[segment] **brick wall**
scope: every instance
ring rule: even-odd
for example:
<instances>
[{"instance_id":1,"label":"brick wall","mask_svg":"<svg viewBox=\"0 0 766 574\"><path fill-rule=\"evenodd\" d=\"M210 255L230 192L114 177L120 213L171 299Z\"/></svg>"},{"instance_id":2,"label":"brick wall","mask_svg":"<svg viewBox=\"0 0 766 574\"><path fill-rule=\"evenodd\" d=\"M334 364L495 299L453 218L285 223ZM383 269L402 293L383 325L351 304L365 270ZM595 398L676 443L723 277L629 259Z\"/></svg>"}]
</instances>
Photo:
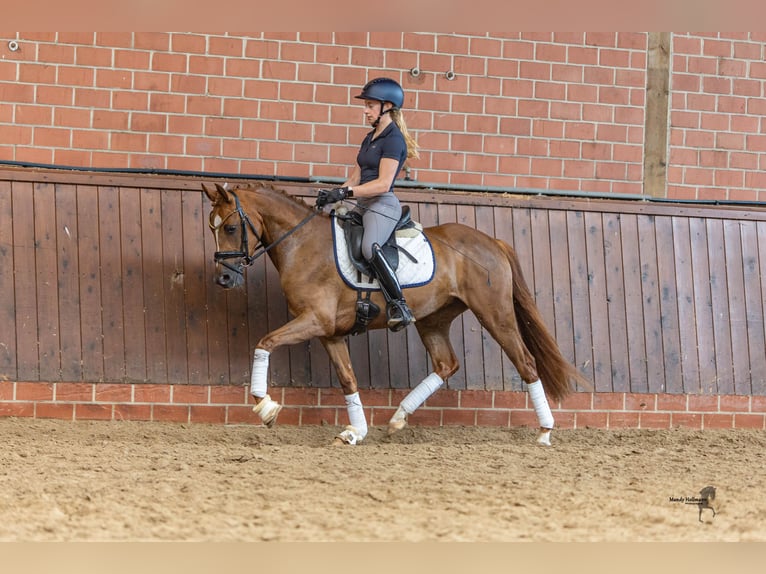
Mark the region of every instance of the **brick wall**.
<instances>
[{"instance_id":1,"label":"brick wall","mask_svg":"<svg viewBox=\"0 0 766 574\"><path fill-rule=\"evenodd\" d=\"M368 78L385 73L403 82L408 122L422 146L422 158L412 164L414 178L425 182L619 193L642 193L647 47L647 33L261 33L250 36L186 33L20 33L0 39L0 160L96 167L150 168L298 176L344 177L366 128L353 96ZM759 34L707 35L673 34L671 140L668 192L669 196L761 200L766 150L761 133L764 109L764 36ZM18 51L9 50L10 40L18 43ZM422 72L415 78L409 72L413 67Z\"/></svg>"},{"instance_id":2,"label":"brick wall","mask_svg":"<svg viewBox=\"0 0 766 574\"><path fill-rule=\"evenodd\" d=\"M766 201L766 94L763 83L766 78L766 33L721 33L699 34L678 33L673 36L672 59L668 192L672 198L726 199Z\"/></svg>"},{"instance_id":3,"label":"brick wall","mask_svg":"<svg viewBox=\"0 0 766 574\"><path fill-rule=\"evenodd\" d=\"M0 416L51 418L69 420L122 420L230 424L260 424L259 418L252 411L252 400L244 386L141 384L4 382L0 383ZM725 428L766 429L766 396L686 395L658 393L576 393L562 402L551 404L558 428L639 428L662 429L683 427L696 429ZM410 424L424 426L461 425L466 426L537 427L536 418L526 392L441 389L410 417ZM344 427L347 423L346 407L340 389L272 388L271 396L286 405L279 418L279 424L298 425L326 424ZM392 389L368 389L361 392L369 425L385 426L407 391Z\"/></svg>"}]
</instances>

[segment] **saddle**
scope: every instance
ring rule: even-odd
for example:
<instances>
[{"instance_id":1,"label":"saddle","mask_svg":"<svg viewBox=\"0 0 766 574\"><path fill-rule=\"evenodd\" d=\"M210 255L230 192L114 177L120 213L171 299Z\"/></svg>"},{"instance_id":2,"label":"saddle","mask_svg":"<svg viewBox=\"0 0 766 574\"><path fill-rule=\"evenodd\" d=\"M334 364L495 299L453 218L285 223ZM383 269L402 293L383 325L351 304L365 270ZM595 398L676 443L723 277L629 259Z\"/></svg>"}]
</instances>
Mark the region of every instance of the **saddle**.
<instances>
[{"instance_id":1,"label":"saddle","mask_svg":"<svg viewBox=\"0 0 766 574\"><path fill-rule=\"evenodd\" d=\"M361 244L364 230L362 215L354 210L342 215L335 215L343 221L343 229L350 259L356 269L363 275L374 276L373 270L362 254ZM403 249L396 244L396 233L402 230L416 228L416 224L411 217L410 207L406 205L402 207L402 213L391 235L381 247L384 256L394 271L398 268L399 260L399 251Z\"/></svg>"},{"instance_id":2,"label":"saddle","mask_svg":"<svg viewBox=\"0 0 766 574\"><path fill-rule=\"evenodd\" d=\"M375 274L370 264L364 258L361 247L364 229L362 215L354 210L342 215L336 213L336 217L343 221L342 226L350 260L358 274L374 278ZM417 224L412 220L409 206L403 206L401 215L392 233L381 247L382 253L394 272L399 266L399 251L404 252L411 260L416 261L414 257L396 243L397 232L409 229L417 229ZM380 308L370 300L370 290L357 289L356 321L349 334L357 335L365 332L369 323L380 313Z\"/></svg>"}]
</instances>

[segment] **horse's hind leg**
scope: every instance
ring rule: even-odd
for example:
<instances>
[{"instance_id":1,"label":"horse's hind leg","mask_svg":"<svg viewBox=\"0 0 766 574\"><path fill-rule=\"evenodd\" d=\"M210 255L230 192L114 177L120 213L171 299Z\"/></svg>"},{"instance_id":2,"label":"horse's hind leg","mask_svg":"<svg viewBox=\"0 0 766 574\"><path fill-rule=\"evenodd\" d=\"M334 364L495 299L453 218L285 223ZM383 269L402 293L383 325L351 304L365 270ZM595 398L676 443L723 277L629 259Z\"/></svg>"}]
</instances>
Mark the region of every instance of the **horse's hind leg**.
<instances>
[{"instance_id":1,"label":"horse's hind leg","mask_svg":"<svg viewBox=\"0 0 766 574\"><path fill-rule=\"evenodd\" d=\"M554 426L554 419L538 374L535 360L524 343L517 326L515 314L513 308L504 310L496 308L496 310L477 314L482 324L500 345L519 373L524 382L538 420L539 428L536 443L546 446L550 446L550 433Z\"/></svg>"},{"instance_id":2,"label":"horse's hind leg","mask_svg":"<svg viewBox=\"0 0 766 574\"><path fill-rule=\"evenodd\" d=\"M458 370L459 364L449 338L450 325L455 316L463 310L456 308L454 313L450 313L447 320L443 316L438 320L427 318L420 320L415 324L432 362L434 370L422 381L403 399L388 425L388 433L392 434L404 428L407 424L407 417L423 404L427 398L440 388L446 379Z\"/></svg>"},{"instance_id":3,"label":"horse's hind leg","mask_svg":"<svg viewBox=\"0 0 766 574\"><path fill-rule=\"evenodd\" d=\"M357 381L353 370L347 345L344 338L332 338L320 337L320 340L325 348L333 364L340 383L343 389L350 424L337 436L335 444L342 444L355 445L366 437L368 430L366 418L357 388Z\"/></svg>"}]
</instances>

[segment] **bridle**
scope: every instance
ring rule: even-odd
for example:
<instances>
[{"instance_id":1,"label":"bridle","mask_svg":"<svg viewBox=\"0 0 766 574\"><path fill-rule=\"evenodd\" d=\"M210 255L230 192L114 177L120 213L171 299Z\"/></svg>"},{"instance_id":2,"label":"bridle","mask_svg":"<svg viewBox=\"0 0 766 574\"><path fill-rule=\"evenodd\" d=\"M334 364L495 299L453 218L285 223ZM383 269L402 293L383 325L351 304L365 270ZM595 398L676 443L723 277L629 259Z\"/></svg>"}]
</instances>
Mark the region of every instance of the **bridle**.
<instances>
[{"instance_id":1,"label":"bridle","mask_svg":"<svg viewBox=\"0 0 766 574\"><path fill-rule=\"evenodd\" d=\"M300 228L320 212L313 210L299 223L274 242L269 244L257 230L249 217L242 208L238 195L233 191L227 190L235 199L235 209L228 213L216 226L212 221L212 212L209 226L215 233L225 224L227 220L235 214L239 216L241 237L240 247L239 251L216 251L213 255L215 262L240 275L243 274L243 264L249 266L256 260ZM248 228L258 241L250 254L248 235ZM229 259L239 259L237 264L229 263ZM216 238L216 247L218 243Z\"/></svg>"}]
</instances>

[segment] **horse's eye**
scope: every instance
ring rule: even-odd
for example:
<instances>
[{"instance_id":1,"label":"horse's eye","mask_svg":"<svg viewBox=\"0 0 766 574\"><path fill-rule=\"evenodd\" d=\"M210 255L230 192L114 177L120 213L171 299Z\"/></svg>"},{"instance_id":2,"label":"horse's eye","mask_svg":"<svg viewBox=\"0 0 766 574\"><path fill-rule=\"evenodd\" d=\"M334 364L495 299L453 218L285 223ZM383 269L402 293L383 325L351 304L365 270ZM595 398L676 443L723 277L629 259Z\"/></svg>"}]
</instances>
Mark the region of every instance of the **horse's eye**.
<instances>
[{"instance_id":1,"label":"horse's eye","mask_svg":"<svg viewBox=\"0 0 766 574\"><path fill-rule=\"evenodd\" d=\"M224 228L225 233L232 235L232 234L236 233L237 229L238 228L234 225L225 225Z\"/></svg>"}]
</instances>

